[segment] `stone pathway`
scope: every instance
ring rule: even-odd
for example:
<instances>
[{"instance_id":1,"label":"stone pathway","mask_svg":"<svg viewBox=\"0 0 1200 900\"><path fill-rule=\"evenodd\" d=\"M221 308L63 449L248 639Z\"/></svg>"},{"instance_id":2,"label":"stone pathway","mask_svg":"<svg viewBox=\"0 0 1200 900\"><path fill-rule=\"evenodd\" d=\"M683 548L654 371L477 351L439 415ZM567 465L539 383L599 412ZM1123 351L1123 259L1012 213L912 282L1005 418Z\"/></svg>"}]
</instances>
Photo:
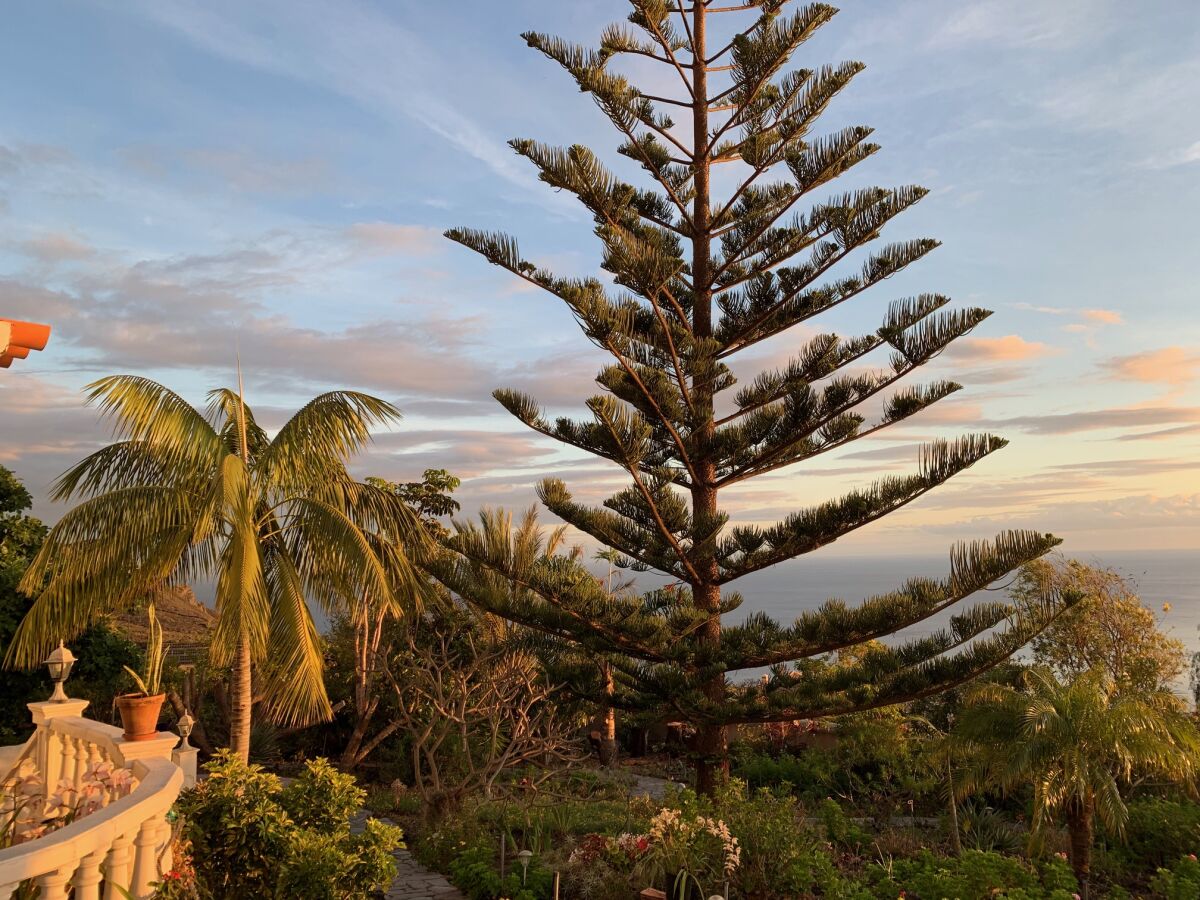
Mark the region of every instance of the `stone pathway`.
<instances>
[{"instance_id":1,"label":"stone pathway","mask_svg":"<svg viewBox=\"0 0 1200 900\"><path fill-rule=\"evenodd\" d=\"M463 900L463 895L439 874L427 870L416 861L407 849L398 849L394 854L397 865L397 875L390 888L383 892L381 896L387 900ZM352 819L352 830L356 832L361 830L370 813L363 811ZM382 821L387 822L387 818L377 817Z\"/></svg>"},{"instance_id":2,"label":"stone pathway","mask_svg":"<svg viewBox=\"0 0 1200 900\"><path fill-rule=\"evenodd\" d=\"M629 792L633 795L644 795L657 802L662 801L667 787L676 783L661 778L638 774L633 774L634 785Z\"/></svg>"}]
</instances>

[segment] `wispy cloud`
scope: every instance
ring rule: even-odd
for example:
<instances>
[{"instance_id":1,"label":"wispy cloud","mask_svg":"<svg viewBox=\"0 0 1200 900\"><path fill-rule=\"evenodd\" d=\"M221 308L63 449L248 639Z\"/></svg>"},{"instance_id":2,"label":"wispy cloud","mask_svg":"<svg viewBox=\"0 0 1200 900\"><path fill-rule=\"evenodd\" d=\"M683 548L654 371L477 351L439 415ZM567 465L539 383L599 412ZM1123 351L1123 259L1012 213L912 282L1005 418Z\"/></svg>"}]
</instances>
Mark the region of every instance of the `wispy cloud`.
<instances>
[{"instance_id":1,"label":"wispy cloud","mask_svg":"<svg viewBox=\"0 0 1200 900\"><path fill-rule=\"evenodd\" d=\"M1200 140L1178 150L1152 156L1142 161L1141 166L1150 169L1168 169L1200 162Z\"/></svg>"},{"instance_id":2,"label":"wispy cloud","mask_svg":"<svg viewBox=\"0 0 1200 900\"><path fill-rule=\"evenodd\" d=\"M211 54L254 68L337 93L386 118L407 120L431 131L489 168L494 174L524 189L538 187L529 167L521 165L504 140L493 135L458 106L450 88L461 79L462 56L450 59L430 51L428 44L381 11L362 3L324 0L264 0L258 4L202 3L186 0L167 4L140 0L129 5L148 18L176 32ZM552 195L537 188L530 196L546 198L557 207Z\"/></svg>"},{"instance_id":3,"label":"wispy cloud","mask_svg":"<svg viewBox=\"0 0 1200 900\"><path fill-rule=\"evenodd\" d=\"M1010 0L975 0L968 4L956 4L928 40L931 47L954 47L982 43L1041 49L1060 49L1077 45L1111 25L1112 4L1103 0L1057 0L1053 3L1038 4L1014 2Z\"/></svg>"},{"instance_id":4,"label":"wispy cloud","mask_svg":"<svg viewBox=\"0 0 1200 900\"><path fill-rule=\"evenodd\" d=\"M1027 340L1015 334L992 338L968 338L955 342L947 351L947 355L969 359L980 362L1011 362L1029 360L1057 352L1055 348L1041 342Z\"/></svg>"},{"instance_id":5,"label":"wispy cloud","mask_svg":"<svg viewBox=\"0 0 1200 900\"><path fill-rule=\"evenodd\" d=\"M1101 363L1101 367L1111 379L1151 384L1161 384L1177 388L1187 385L1200 378L1200 351L1177 346L1163 348L1112 358Z\"/></svg>"},{"instance_id":6,"label":"wispy cloud","mask_svg":"<svg viewBox=\"0 0 1200 900\"><path fill-rule=\"evenodd\" d=\"M1035 434L1050 435L1060 435L1099 430L1135 428L1200 421L1200 408L1164 406L1149 407L1111 408L1055 414L1019 416L985 420L981 423L987 427L1014 428Z\"/></svg>"}]
</instances>

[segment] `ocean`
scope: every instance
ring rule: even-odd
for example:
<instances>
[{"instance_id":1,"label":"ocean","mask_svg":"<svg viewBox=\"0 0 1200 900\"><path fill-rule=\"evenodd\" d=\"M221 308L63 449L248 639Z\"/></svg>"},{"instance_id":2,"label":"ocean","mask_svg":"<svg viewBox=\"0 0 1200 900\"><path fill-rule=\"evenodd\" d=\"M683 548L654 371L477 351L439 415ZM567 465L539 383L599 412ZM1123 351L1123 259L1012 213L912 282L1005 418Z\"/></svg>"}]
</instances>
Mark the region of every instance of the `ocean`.
<instances>
[{"instance_id":1,"label":"ocean","mask_svg":"<svg viewBox=\"0 0 1200 900\"><path fill-rule=\"evenodd\" d=\"M829 598L839 598L851 605L869 596L896 589L912 576L944 577L948 570L947 556L877 557L823 557L817 553L741 579L731 587L743 594L744 605L730 615L729 621L738 621L750 612L764 612L787 625L801 612L816 607ZM1142 600L1157 613L1163 630L1183 642L1190 652L1200 652L1200 551L1131 551L1094 553L1074 552L1069 555L1091 565L1113 568L1134 584ZM949 612L906 630L899 637L919 637L944 625ZM962 607L976 598L968 598L958 605Z\"/></svg>"}]
</instances>

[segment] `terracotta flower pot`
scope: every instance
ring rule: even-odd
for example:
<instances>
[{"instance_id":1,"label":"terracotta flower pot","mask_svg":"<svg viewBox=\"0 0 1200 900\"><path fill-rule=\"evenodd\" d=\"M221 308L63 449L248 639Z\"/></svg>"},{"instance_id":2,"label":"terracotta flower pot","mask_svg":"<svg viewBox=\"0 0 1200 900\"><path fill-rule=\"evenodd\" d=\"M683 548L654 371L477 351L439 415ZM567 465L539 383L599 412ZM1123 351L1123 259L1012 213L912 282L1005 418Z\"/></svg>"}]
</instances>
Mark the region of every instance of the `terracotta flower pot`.
<instances>
[{"instance_id":1,"label":"terracotta flower pot","mask_svg":"<svg viewBox=\"0 0 1200 900\"><path fill-rule=\"evenodd\" d=\"M156 695L130 694L119 696L116 700L124 728L124 741L139 741L153 738L157 733L157 726L162 706L166 695L161 693Z\"/></svg>"}]
</instances>

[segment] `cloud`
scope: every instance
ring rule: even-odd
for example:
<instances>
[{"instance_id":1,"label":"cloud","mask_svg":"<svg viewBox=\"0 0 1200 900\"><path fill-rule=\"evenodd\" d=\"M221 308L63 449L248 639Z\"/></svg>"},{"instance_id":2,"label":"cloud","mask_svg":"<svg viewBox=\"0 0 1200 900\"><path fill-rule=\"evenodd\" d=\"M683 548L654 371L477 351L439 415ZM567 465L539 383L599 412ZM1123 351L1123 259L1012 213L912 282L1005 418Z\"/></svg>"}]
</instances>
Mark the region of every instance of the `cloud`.
<instances>
[{"instance_id":1,"label":"cloud","mask_svg":"<svg viewBox=\"0 0 1200 900\"><path fill-rule=\"evenodd\" d=\"M1188 146L1172 151L1152 156L1145 159L1140 164L1143 168L1160 170L1178 167L1200 162L1200 141L1196 141Z\"/></svg>"},{"instance_id":2,"label":"cloud","mask_svg":"<svg viewBox=\"0 0 1200 900\"><path fill-rule=\"evenodd\" d=\"M947 351L947 355L983 362L1013 362L1037 358L1059 351L1041 342L1028 341L1016 334L1011 334L1006 336L993 338L968 338L955 342Z\"/></svg>"},{"instance_id":3,"label":"cloud","mask_svg":"<svg viewBox=\"0 0 1200 900\"><path fill-rule=\"evenodd\" d=\"M385 256L398 255L430 255L441 249L445 241L437 229L414 225L405 225L386 222L364 222L351 225L346 231L349 240L369 254Z\"/></svg>"},{"instance_id":4,"label":"cloud","mask_svg":"<svg viewBox=\"0 0 1200 900\"><path fill-rule=\"evenodd\" d=\"M1197 525L1200 521L1200 493L1161 496L1150 493L1140 493L1115 498L1068 500L1052 495L1046 496L1044 505L1019 513L1006 513L999 516L975 516L959 522L926 526L927 531L961 535L964 528L992 531L1001 529L1030 527L1070 537L1078 547L1082 535L1099 532L1117 533L1115 538L1122 550L1128 548L1128 534L1150 529L1178 531L1180 540L1173 542L1180 546L1195 546L1199 537Z\"/></svg>"},{"instance_id":5,"label":"cloud","mask_svg":"<svg viewBox=\"0 0 1200 900\"><path fill-rule=\"evenodd\" d=\"M95 254L95 250L90 244L71 235L60 232L48 232L23 242L21 248L29 256L39 261L52 264L87 259Z\"/></svg>"},{"instance_id":6,"label":"cloud","mask_svg":"<svg viewBox=\"0 0 1200 900\"><path fill-rule=\"evenodd\" d=\"M1029 433L1045 435L1060 435L1095 430L1134 428L1200 421L1200 408L1158 406L1151 407L1113 408L1056 414L1018 416L1007 418L981 420L980 424L986 427L1005 428L1015 428Z\"/></svg>"},{"instance_id":7,"label":"cloud","mask_svg":"<svg viewBox=\"0 0 1200 900\"><path fill-rule=\"evenodd\" d=\"M1016 4L1002 0L975 0L969 4L958 4L944 17L927 42L932 47L959 47L981 43L1039 49L1059 49L1075 45L1106 25L1108 5L1104 0L1061 0L1048 4Z\"/></svg>"},{"instance_id":8,"label":"cloud","mask_svg":"<svg viewBox=\"0 0 1200 900\"><path fill-rule=\"evenodd\" d=\"M1150 440L1154 441L1163 440L1168 440L1188 434L1200 433L1200 423L1185 425L1148 432L1132 433L1118 436L1114 439L1125 442L1129 441Z\"/></svg>"},{"instance_id":9,"label":"cloud","mask_svg":"<svg viewBox=\"0 0 1200 900\"><path fill-rule=\"evenodd\" d=\"M396 20L364 4L331 2L327 0L265 0L257 5L200 3L190 0L167 4L142 0L131 5L146 17L174 31L213 55L336 93L391 120L401 116L429 130L489 168L496 175L526 190L538 184L528 168L521 165L506 143L460 110L452 86L462 82L463 57L436 53L428 41L397 25ZM530 196L539 197L558 209L563 202L538 189ZM492 80L503 76L492 69L487 74Z\"/></svg>"},{"instance_id":10,"label":"cloud","mask_svg":"<svg viewBox=\"0 0 1200 900\"><path fill-rule=\"evenodd\" d=\"M1118 311L1102 309L1086 309L1081 312L1086 320L1100 324L1121 324L1123 321L1123 315Z\"/></svg>"},{"instance_id":11,"label":"cloud","mask_svg":"<svg viewBox=\"0 0 1200 900\"><path fill-rule=\"evenodd\" d=\"M188 151L184 154L185 161L193 167L216 176L233 190L254 193L283 194L312 191L316 185L328 185L332 180L332 170L328 160L314 157L299 159L267 159L244 150L207 148Z\"/></svg>"},{"instance_id":12,"label":"cloud","mask_svg":"<svg viewBox=\"0 0 1200 900\"><path fill-rule=\"evenodd\" d=\"M1135 354L1115 357L1101 363L1101 367L1111 379L1150 384L1163 384L1173 387L1182 387L1196 380L1200 375L1200 352L1177 346L1171 346L1162 349L1146 351Z\"/></svg>"}]
</instances>

